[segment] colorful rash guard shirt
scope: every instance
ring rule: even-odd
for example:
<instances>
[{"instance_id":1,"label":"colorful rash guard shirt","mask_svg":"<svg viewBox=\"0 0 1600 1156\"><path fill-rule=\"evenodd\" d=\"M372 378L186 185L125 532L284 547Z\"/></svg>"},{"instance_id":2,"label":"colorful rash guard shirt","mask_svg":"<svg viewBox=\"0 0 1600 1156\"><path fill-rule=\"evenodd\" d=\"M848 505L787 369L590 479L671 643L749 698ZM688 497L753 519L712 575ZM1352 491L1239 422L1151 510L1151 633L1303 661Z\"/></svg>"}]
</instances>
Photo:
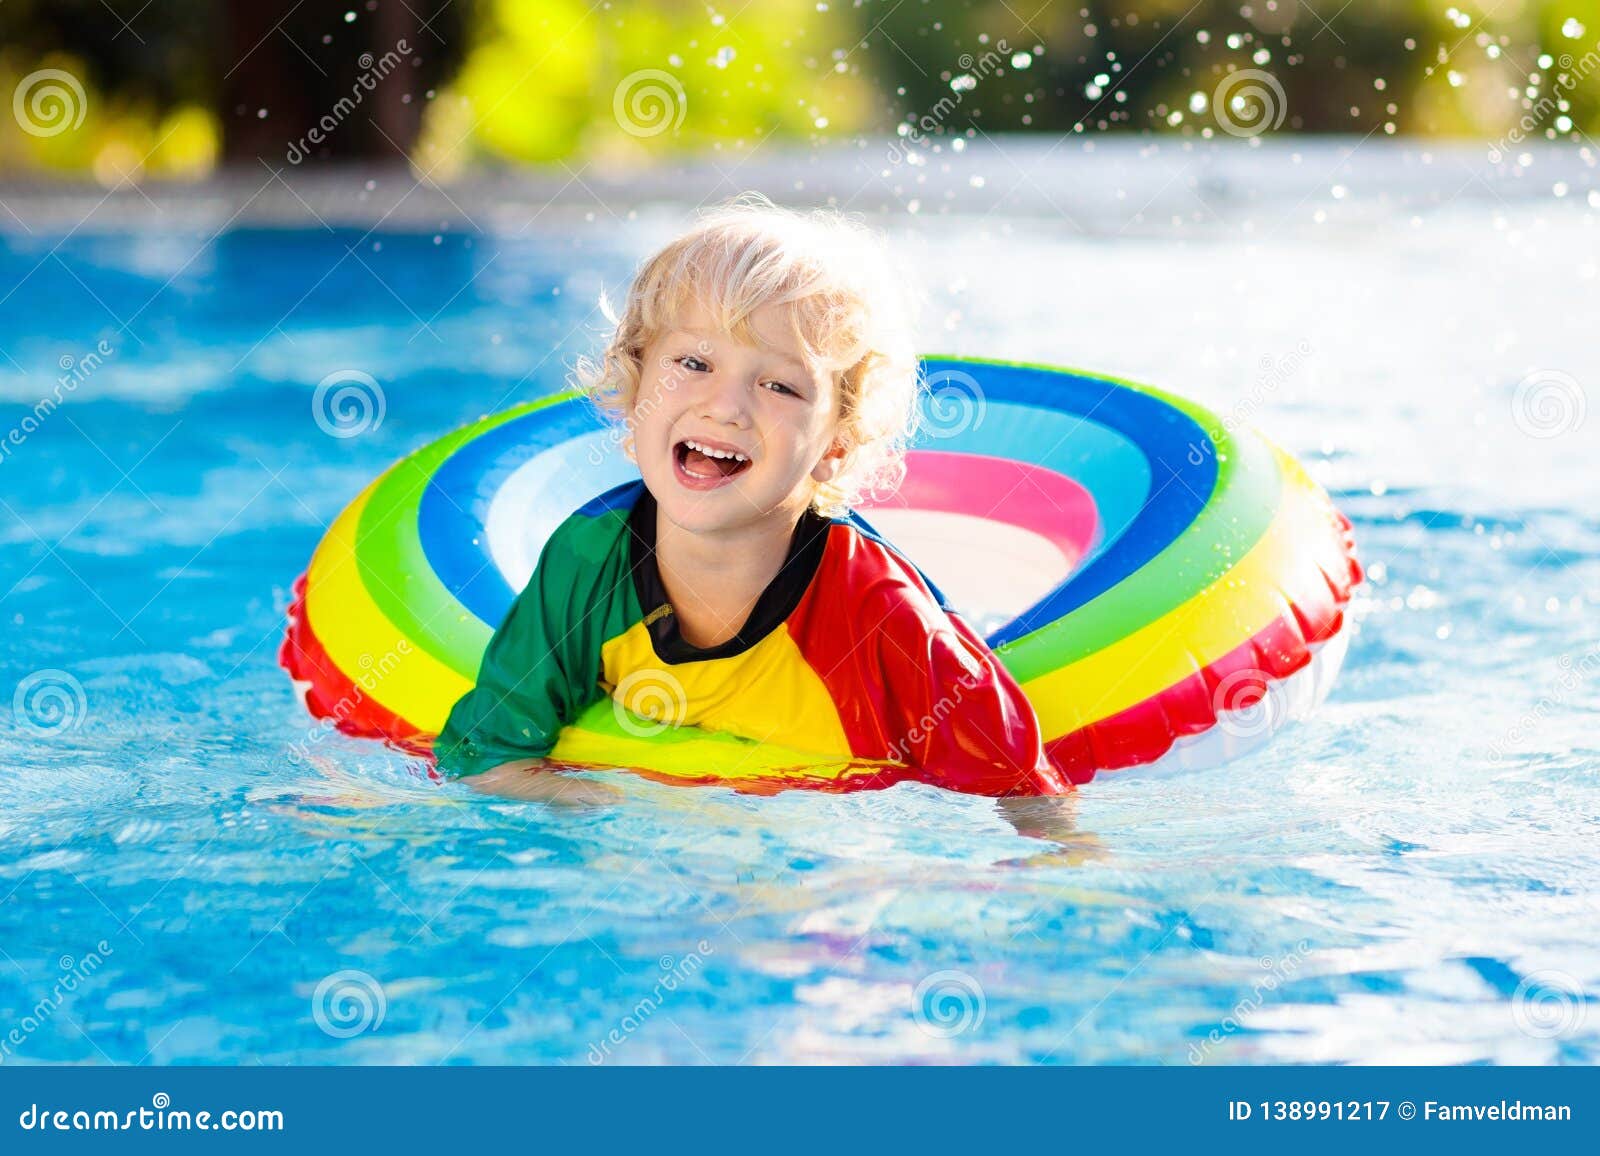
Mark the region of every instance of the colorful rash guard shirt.
<instances>
[{"instance_id":1,"label":"colorful rash guard shirt","mask_svg":"<svg viewBox=\"0 0 1600 1156\"><path fill-rule=\"evenodd\" d=\"M693 725L829 757L892 761L868 786L913 780L970 793L998 796L1065 793L1068 783L1046 756L1037 716L1012 676L918 569L857 515L829 519L809 510L798 522L785 562L735 637L711 648L694 647L681 636L655 560L656 502L640 479L600 495L565 520L550 537L529 580L485 651L476 686L456 703L433 749L441 771L463 775L478 774L506 761L548 755L565 725L596 700L613 696L629 707L628 688L650 680L634 672L669 671L676 725Z\"/></svg>"}]
</instances>

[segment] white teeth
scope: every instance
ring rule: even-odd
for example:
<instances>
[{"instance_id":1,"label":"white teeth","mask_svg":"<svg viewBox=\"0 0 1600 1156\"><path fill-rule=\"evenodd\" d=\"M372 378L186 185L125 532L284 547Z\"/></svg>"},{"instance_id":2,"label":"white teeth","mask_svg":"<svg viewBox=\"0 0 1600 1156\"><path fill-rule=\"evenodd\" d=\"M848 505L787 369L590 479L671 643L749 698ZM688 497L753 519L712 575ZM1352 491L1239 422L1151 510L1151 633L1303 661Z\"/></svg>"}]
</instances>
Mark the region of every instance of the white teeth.
<instances>
[{"instance_id":1,"label":"white teeth","mask_svg":"<svg viewBox=\"0 0 1600 1156\"><path fill-rule=\"evenodd\" d=\"M716 458L730 458L741 462L749 460L747 456L736 452L719 450L685 438L685 444L706 456Z\"/></svg>"}]
</instances>

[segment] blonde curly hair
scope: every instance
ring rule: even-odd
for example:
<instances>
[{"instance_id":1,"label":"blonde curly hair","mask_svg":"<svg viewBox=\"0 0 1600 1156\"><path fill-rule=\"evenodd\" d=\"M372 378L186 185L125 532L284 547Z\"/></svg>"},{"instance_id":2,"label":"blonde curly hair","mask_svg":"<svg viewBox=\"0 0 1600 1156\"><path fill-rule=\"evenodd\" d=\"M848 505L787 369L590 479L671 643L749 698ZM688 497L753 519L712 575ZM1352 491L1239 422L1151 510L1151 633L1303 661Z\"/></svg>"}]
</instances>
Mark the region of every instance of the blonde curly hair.
<instances>
[{"instance_id":1,"label":"blonde curly hair","mask_svg":"<svg viewBox=\"0 0 1600 1156\"><path fill-rule=\"evenodd\" d=\"M624 308L600 360L580 359L576 381L608 418L619 424L625 451L634 454L631 419L641 380L643 355L653 338L672 327L690 301L699 301L721 329L745 344L760 344L752 329L752 314L766 304L786 306L787 321L812 368L830 372L836 388L837 439L846 452L832 480L816 483L810 505L824 516L839 516L870 495L893 492L903 481L905 448L916 430L920 383L909 314L916 304L891 272L880 237L865 226L829 210L798 212L780 208L758 194L746 194L705 214L694 227L643 262L630 287Z\"/></svg>"}]
</instances>

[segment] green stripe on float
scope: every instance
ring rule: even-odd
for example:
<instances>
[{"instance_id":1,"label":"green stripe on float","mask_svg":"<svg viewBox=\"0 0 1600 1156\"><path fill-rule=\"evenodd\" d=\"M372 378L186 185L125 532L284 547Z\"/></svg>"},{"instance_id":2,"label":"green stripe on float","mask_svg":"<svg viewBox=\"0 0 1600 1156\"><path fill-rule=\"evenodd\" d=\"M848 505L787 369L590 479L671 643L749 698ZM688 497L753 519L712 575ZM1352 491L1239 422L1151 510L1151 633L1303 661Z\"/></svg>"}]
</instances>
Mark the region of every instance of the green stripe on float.
<instances>
[{"instance_id":1,"label":"green stripe on float","mask_svg":"<svg viewBox=\"0 0 1600 1156\"><path fill-rule=\"evenodd\" d=\"M412 640L442 663L471 681L474 677L494 629L469 612L439 580L428 561L418 534L420 500L430 480L457 450L500 425L568 398L558 395L494 414L418 450L389 469L369 500L358 530L357 560L364 585L383 614Z\"/></svg>"},{"instance_id":2,"label":"green stripe on float","mask_svg":"<svg viewBox=\"0 0 1600 1156\"><path fill-rule=\"evenodd\" d=\"M1182 534L1140 569L1071 614L997 650L1007 668L1020 683L1061 668L1122 639L1175 609L1224 576L1261 539L1281 501L1282 481L1270 447L1252 430L1235 439L1218 416L1198 405L1156 389L1116 378L1086 373L1161 400L1194 420L1211 440L1218 459L1218 475L1211 499ZM1162 482L1153 479L1152 484L1184 485L1176 478ZM1052 367L1030 365L1026 367L1049 372Z\"/></svg>"}]
</instances>

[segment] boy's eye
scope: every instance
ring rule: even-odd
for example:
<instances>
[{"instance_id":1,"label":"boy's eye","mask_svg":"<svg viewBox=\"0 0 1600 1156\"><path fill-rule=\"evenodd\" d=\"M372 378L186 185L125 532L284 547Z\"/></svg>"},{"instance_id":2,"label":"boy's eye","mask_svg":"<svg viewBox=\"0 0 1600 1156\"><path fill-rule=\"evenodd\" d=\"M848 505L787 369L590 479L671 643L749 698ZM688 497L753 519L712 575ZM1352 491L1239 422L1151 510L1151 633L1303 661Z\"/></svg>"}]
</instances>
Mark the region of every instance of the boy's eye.
<instances>
[{"instance_id":1,"label":"boy's eye","mask_svg":"<svg viewBox=\"0 0 1600 1156\"><path fill-rule=\"evenodd\" d=\"M692 372L700 372L710 367L703 360L693 355L688 355L678 358L678 363Z\"/></svg>"},{"instance_id":2,"label":"boy's eye","mask_svg":"<svg viewBox=\"0 0 1600 1156\"><path fill-rule=\"evenodd\" d=\"M771 388L775 391L781 391L792 396L800 396L797 391L782 382L773 380L762 383L766 386Z\"/></svg>"}]
</instances>

